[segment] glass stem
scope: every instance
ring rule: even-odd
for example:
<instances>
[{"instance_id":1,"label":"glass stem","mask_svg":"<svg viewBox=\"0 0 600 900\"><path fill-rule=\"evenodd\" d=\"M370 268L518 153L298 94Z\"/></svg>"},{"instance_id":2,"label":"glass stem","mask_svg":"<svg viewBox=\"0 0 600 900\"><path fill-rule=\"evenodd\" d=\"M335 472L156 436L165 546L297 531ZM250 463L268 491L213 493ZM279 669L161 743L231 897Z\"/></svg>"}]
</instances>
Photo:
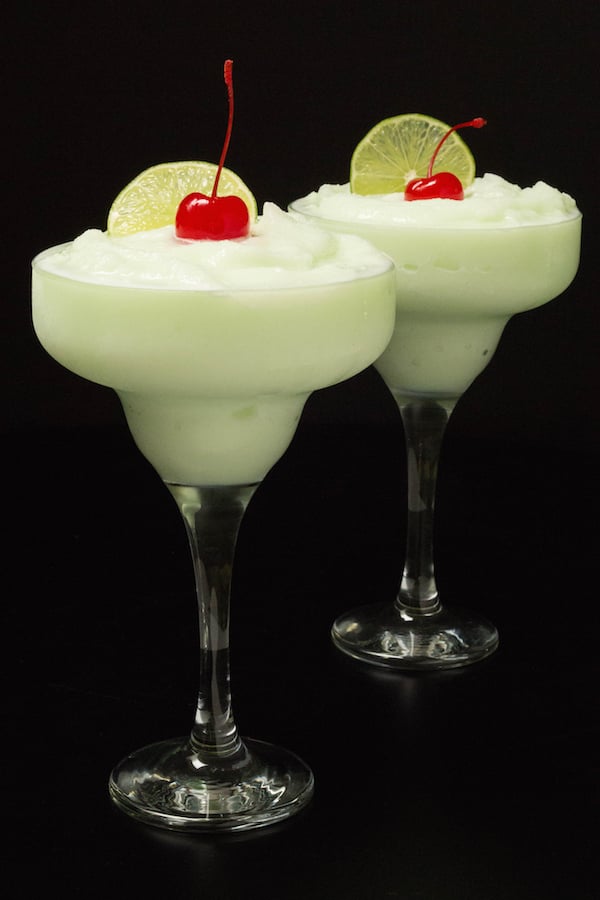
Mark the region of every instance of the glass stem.
<instances>
[{"instance_id":1,"label":"glass stem","mask_svg":"<svg viewBox=\"0 0 600 900\"><path fill-rule=\"evenodd\" d=\"M411 398L395 393L395 398L401 412L406 442L408 477L408 508L406 554L400 589L396 603L397 608L412 615L431 615L441 609L434 573L433 543L434 512L437 477L442 440L446 425L455 404L453 399L436 400L424 398Z\"/></svg>"},{"instance_id":2,"label":"glass stem","mask_svg":"<svg viewBox=\"0 0 600 900\"><path fill-rule=\"evenodd\" d=\"M198 756L207 761L232 757L244 750L232 713L230 681L229 647L230 593L233 560L238 532L247 505L257 485L211 486L207 487L167 484L177 503L184 520L192 554L198 604L200 647L199 691L195 720L191 735L191 744Z\"/></svg>"}]
</instances>

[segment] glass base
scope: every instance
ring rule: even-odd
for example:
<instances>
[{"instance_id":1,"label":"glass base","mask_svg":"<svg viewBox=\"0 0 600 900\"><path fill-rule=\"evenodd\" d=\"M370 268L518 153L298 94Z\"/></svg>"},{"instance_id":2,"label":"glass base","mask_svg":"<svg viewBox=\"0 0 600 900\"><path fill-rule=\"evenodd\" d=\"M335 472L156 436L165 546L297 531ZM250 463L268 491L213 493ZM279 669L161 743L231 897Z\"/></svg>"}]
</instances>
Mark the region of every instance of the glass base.
<instances>
[{"instance_id":1,"label":"glass base","mask_svg":"<svg viewBox=\"0 0 600 900\"><path fill-rule=\"evenodd\" d=\"M236 757L206 763L188 738L176 738L151 745L134 752L119 763L111 773L109 787L112 799L122 811L143 822L172 830L187 831L239 831L265 826L283 820L301 810L311 799L313 792L313 774L298 757L286 750L260 741L246 740Z\"/></svg>"},{"instance_id":2,"label":"glass base","mask_svg":"<svg viewBox=\"0 0 600 900\"><path fill-rule=\"evenodd\" d=\"M394 603L382 603L357 608L342 615L334 623L331 634L336 647L353 658L384 667L408 670L436 670L464 666L486 658L497 648L499 640L495 626L483 618L467 610L441 608L430 614L414 614Z\"/></svg>"}]
</instances>

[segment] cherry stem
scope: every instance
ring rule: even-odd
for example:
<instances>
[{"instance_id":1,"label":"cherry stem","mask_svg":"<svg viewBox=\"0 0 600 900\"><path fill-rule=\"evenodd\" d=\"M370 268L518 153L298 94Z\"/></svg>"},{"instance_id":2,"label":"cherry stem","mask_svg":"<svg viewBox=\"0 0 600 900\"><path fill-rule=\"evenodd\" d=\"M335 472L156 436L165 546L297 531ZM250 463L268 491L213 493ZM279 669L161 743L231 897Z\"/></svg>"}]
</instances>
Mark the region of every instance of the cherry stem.
<instances>
[{"instance_id":1,"label":"cherry stem","mask_svg":"<svg viewBox=\"0 0 600 900\"><path fill-rule=\"evenodd\" d=\"M487 124L486 120L480 117L478 117L469 121L458 124L449 129L447 133L442 138L435 149L430 161L428 170L427 177L432 177L432 173L435 160L443 144L453 132L466 127L471 127L480 128Z\"/></svg>"},{"instance_id":2,"label":"cherry stem","mask_svg":"<svg viewBox=\"0 0 600 900\"><path fill-rule=\"evenodd\" d=\"M234 103L233 84L232 73L233 61L229 59L224 62L224 80L227 87L229 111L227 128L223 147L211 195L211 199L216 199L219 181L229 146L232 130L233 121Z\"/></svg>"}]
</instances>

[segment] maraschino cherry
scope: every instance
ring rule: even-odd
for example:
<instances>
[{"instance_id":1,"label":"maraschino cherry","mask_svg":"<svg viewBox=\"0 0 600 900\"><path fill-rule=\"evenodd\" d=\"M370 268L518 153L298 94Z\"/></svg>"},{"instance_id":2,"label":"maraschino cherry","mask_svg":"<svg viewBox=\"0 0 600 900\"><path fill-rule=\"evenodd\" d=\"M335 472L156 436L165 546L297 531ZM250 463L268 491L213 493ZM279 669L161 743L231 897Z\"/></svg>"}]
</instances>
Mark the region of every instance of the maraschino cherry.
<instances>
[{"instance_id":1,"label":"maraschino cherry","mask_svg":"<svg viewBox=\"0 0 600 900\"><path fill-rule=\"evenodd\" d=\"M182 200L176 212L175 231L177 237L190 240L222 240L246 237L250 229L250 220L248 208L242 199L235 195L217 196L218 185L228 148L232 130L234 106L232 72L233 60L226 60L224 66L224 78L228 93L229 112L227 130L219 164L210 196L197 192L191 193Z\"/></svg>"},{"instance_id":2,"label":"maraschino cherry","mask_svg":"<svg viewBox=\"0 0 600 900\"><path fill-rule=\"evenodd\" d=\"M435 149L429 164L427 177L411 179L406 186L404 196L405 200L409 201L427 199L443 199L464 200L464 192L462 184L456 175L450 172L443 172L432 174L433 167L437 156L443 144L454 131L467 127L482 128L486 123L485 119L479 117L469 121L456 125L449 129L439 142Z\"/></svg>"}]
</instances>

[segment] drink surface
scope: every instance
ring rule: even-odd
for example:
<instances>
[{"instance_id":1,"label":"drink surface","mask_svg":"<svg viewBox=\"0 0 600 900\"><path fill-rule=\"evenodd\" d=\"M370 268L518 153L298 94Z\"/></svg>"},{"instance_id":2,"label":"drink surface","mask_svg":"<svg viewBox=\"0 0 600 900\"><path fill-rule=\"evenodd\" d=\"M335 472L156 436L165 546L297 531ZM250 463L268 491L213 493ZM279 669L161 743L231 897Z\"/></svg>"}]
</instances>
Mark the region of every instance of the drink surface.
<instances>
[{"instance_id":1,"label":"drink surface","mask_svg":"<svg viewBox=\"0 0 600 900\"><path fill-rule=\"evenodd\" d=\"M348 185L323 185L319 190L291 204L291 210L329 230L361 235L394 260L396 272L397 319L394 336L376 365L391 388L404 393L458 397L490 360L509 316L545 303L562 293L573 279L579 263L581 216L572 198L541 182L530 188L520 188L495 175L485 175L468 188L462 201L436 199L406 202L402 194L374 195L351 194Z\"/></svg>"},{"instance_id":2,"label":"drink surface","mask_svg":"<svg viewBox=\"0 0 600 900\"><path fill-rule=\"evenodd\" d=\"M44 252L34 260L32 293L34 329L46 350L69 370L118 391L135 441L165 480L191 484L237 483L260 480L289 444L308 393L356 375L381 354L392 333L395 312L393 268L389 260L369 244L353 236L333 235L300 222L269 204L248 238L237 241L180 241L170 228L119 238L90 230L70 244Z\"/></svg>"},{"instance_id":3,"label":"drink surface","mask_svg":"<svg viewBox=\"0 0 600 900\"><path fill-rule=\"evenodd\" d=\"M507 228L556 223L579 217L579 211L572 197L542 182L525 188L510 183L498 175L488 173L473 182L465 191L465 198L461 201L450 201L443 199L430 199L418 202L406 202L402 193L364 195L351 193L348 183L341 185L325 184L301 200L295 201L294 208L301 208L304 213L328 219L394 226L464 229Z\"/></svg>"},{"instance_id":4,"label":"drink surface","mask_svg":"<svg viewBox=\"0 0 600 900\"><path fill-rule=\"evenodd\" d=\"M381 272L387 265L379 253L363 241L349 237L342 240L322 230L299 222L273 204L266 202L263 214L253 226L249 237L238 240L183 240L176 237L172 225L117 238L98 229L90 229L70 243L46 253L39 261L39 268L72 279L118 287L133 287L201 291L236 289L305 287L347 281Z\"/></svg>"},{"instance_id":5,"label":"drink surface","mask_svg":"<svg viewBox=\"0 0 600 900\"><path fill-rule=\"evenodd\" d=\"M325 184L293 205L300 205L305 213L328 219L386 225L401 225L422 228L512 228L527 225L546 225L579 217L579 211L572 197L541 181L531 187L522 188L505 180L498 175L487 173L473 182L465 191L465 199L460 201L438 199L416 202L406 202L403 194L352 194L348 184Z\"/></svg>"}]
</instances>

